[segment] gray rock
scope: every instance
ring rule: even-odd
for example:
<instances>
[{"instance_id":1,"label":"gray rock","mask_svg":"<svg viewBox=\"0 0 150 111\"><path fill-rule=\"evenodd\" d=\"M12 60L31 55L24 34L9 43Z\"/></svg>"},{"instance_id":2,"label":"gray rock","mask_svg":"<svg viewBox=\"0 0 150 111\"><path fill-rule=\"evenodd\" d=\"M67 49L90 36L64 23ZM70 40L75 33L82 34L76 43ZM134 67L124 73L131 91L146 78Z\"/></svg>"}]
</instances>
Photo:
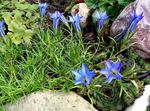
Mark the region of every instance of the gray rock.
<instances>
[{"instance_id":1,"label":"gray rock","mask_svg":"<svg viewBox=\"0 0 150 111\"><path fill-rule=\"evenodd\" d=\"M138 15L142 13L143 13L144 18L138 23L138 26L136 31L132 38L131 37L130 43L136 43L133 46L134 50L138 53L137 54L145 59L150 59L150 0L136 0L136 1L132 3L125 7L125 8L117 18L114 22L111 27L111 36L113 36L118 33L125 29L127 26L128 21L129 23L129 16L130 18L129 13L131 12L135 9Z\"/></svg>"},{"instance_id":2,"label":"gray rock","mask_svg":"<svg viewBox=\"0 0 150 111\"><path fill-rule=\"evenodd\" d=\"M150 85L146 85L144 89L143 95L139 98L135 100L134 104L133 105L128 107L125 111L148 111L147 108L150 104Z\"/></svg>"},{"instance_id":3,"label":"gray rock","mask_svg":"<svg viewBox=\"0 0 150 111\"><path fill-rule=\"evenodd\" d=\"M68 93L59 92L49 91L46 91L42 92L36 92L24 97L23 97L14 103L11 103L4 106L4 109L7 111L97 111L96 109L85 100L81 97L75 93L72 92Z\"/></svg>"}]
</instances>

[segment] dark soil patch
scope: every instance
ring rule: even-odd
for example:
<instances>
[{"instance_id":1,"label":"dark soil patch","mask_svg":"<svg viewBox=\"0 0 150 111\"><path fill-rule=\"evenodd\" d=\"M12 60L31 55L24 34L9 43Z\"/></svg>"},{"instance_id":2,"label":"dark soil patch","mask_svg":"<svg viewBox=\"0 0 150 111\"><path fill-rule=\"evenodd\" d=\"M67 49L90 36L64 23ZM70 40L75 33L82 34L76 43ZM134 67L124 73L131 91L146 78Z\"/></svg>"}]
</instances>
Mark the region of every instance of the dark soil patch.
<instances>
[{"instance_id":1,"label":"dark soil patch","mask_svg":"<svg viewBox=\"0 0 150 111\"><path fill-rule=\"evenodd\" d=\"M65 10L67 6L69 6L72 0L26 0L27 2L32 3L38 3L40 1L42 3L48 3L49 6L48 9L49 12L53 12L57 10L57 11L64 12L64 10Z\"/></svg>"}]
</instances>

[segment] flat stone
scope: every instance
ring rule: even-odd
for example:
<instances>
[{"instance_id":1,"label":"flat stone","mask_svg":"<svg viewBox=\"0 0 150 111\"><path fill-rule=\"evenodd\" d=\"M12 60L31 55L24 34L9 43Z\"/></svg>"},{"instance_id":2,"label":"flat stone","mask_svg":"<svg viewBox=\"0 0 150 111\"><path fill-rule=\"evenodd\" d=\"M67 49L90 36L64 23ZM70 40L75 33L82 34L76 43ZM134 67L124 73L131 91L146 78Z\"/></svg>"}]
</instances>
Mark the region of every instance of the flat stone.
<instances>
[{"instance_id":1,"label":"flat stone","mask_svg":"<svg viewBox=\"0 0 150 111\"><path fill-rule=\"evenodd\" d=\"M150 59L150 0L136 0L135 2L131 3L123 9L123 10L117 18L113 23L111 27L111 36L113 36L122 31L126 28L129 21L130 15L128 14L134 11L132 10L136 10L136 11L138 15L142 13L143 13L143 17L144 16L142 20L138 23L137 29L135 33L132 38L131 37L130 43L136 43L132 46L135 51L140 56L145 59Z\"/></svg>"},{"instance_id":2,"label":"flat stone","mask_svg":"<svg viewBox=\"0 0 150 111\"><path fill-rule=\"evenodd\" d=\"M14 103L10 103L5 105L4 107L5 111L97 111L93 106L84 99L75 93L73 92L68 93L53 91L46 91L42 92L36 92L29 95L21 98Z\"/></svg>"}]
</instances>

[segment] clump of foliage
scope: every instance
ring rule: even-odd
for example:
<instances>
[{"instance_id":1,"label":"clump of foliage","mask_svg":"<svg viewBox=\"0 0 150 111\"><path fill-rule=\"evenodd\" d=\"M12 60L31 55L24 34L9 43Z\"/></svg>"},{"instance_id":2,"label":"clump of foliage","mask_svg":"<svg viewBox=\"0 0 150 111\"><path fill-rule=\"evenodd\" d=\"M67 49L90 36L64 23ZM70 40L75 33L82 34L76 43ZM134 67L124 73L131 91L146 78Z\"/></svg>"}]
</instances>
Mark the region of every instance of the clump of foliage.
<instances>
[{"instance_id":1,"label":"clump of foliage","mask_svg":"<svg viewBox=\"0 0 150 111\"><path fill-rule=\"evenodd\" d=\"M9 1L1 2L0 7L0 11L1 9L0 15L4 20L7 25L7 37L12 39L11 40L16 44L24 43L29 44L30 44L30 40L33 35L36 31L37 27L37 21L39 16L36 10L38 9L37 5L33 5L29 4L24 1L17 2L19 1L17 0L12 0L14 1Z\"/></svg>"},{"instance_id":2,"label":"clump of foliage","mask_svg":"<svg viewBox=\"0 0 150 111\"><path fill-rule=\"evenodd\" d=\"M123 10L123 6L124 7L131 2L135 1L133 0L84 0L85 2L90 8L95 9L100 9L102 11L107 11L109 14L110 15L114 17L116 17L119 13L122 8Z\"/></svg>"}]
</instances>

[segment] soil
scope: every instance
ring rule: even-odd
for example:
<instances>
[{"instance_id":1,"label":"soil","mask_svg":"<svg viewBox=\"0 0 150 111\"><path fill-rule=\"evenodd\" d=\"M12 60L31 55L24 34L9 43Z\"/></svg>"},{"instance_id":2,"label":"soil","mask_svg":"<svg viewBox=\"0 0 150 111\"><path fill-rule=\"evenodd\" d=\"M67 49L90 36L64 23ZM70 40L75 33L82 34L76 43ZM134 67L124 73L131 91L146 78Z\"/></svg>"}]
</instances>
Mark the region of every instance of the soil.
<instances>
[{"instance_id":1,"label":"soil","mask_svg":"<svg viewBox=\"0 0 150 111\"><path fill-rule=\"evenodd\" d=\"M64 12L64 10L65 10L67 6L69 6L72 1L73 0L26 0L27 2L32 3L38 3L40 1L42 3L48 3L49 6L48 9L49 12L53 12L57 10L57 11Z\"/></svg>"}]
</instances>

